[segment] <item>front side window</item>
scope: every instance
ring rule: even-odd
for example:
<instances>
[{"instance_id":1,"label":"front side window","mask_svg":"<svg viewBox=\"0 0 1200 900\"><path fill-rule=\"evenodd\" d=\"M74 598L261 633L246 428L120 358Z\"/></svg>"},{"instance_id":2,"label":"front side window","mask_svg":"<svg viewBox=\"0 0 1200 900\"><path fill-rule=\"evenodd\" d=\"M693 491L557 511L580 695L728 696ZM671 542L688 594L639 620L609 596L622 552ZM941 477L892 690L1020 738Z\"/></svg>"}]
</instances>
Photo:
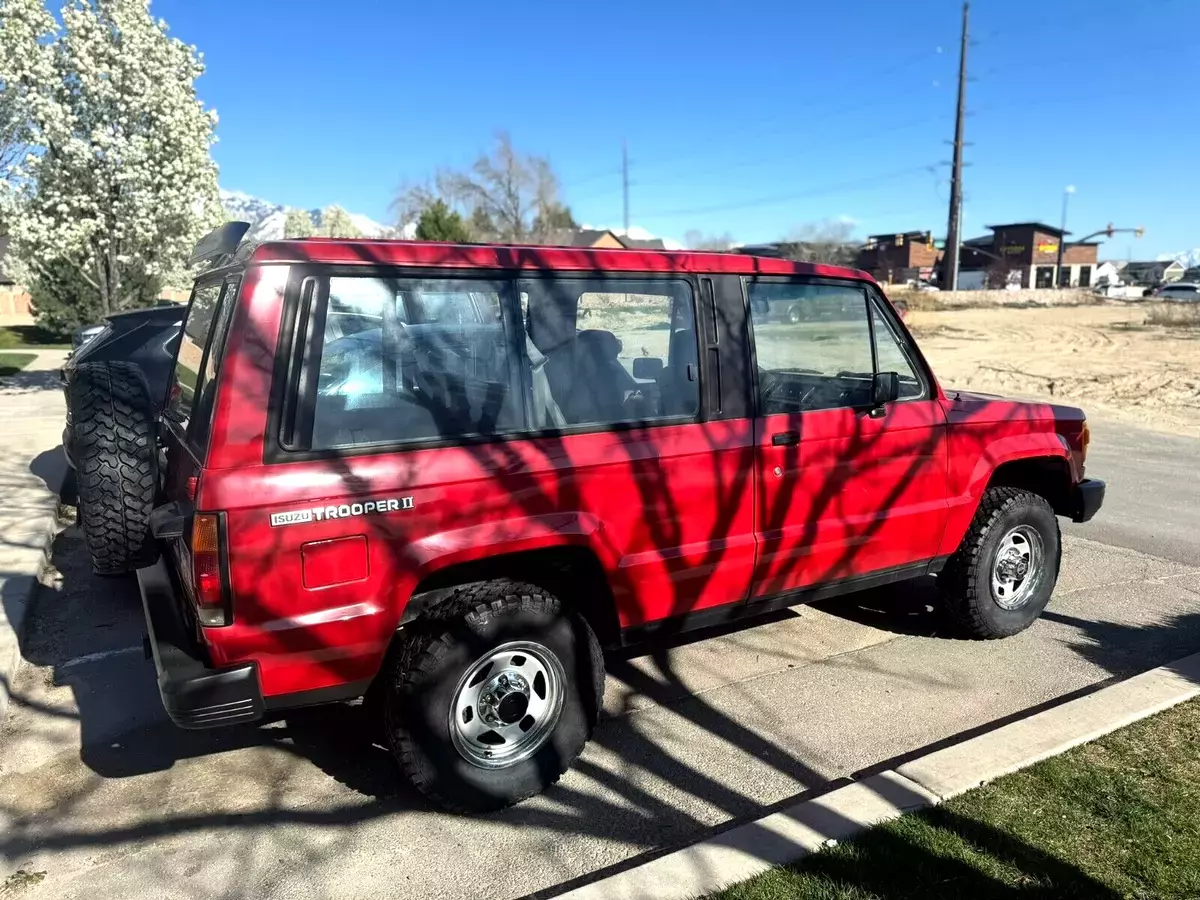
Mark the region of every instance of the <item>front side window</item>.
<instances>
[{"instance_id":1,"label":"front side window","mask_svg":"<svg viewBox=\"0 0 1200 900\"><path fill-rule=\"evenodd\" d=\"M318 333L315 377L309 372L309 389L313 395L310 449L325 449L500 433L521 426L521 399L512 389L512 367L501 314L503 286L495 282L457 279L399 279L368 276L333 277L322 280L311 326Z\"/></svg>"},{"instance_id":2,"label":"front side window","mask_svg":"<svg viewBox=\"0 0 1200 900\"><path fill-rule=\"evenodd\" d=\"M792 413L869 405L872 394L873 362L867 300L863 287L807 283L755 281L748 284L748 296L758 372L760 414Z\"/></svg>"},{"instance_id":3,"label":"front side window","mask_svg":"<svg viewBox=\"0 0 1200 900\"><path fill-rule=\"evenodd\" d=\"M530 378L534 426L541 428L593 425L598 426L695 416L699 408L698 343L691 286L684 280L564 277L522 280L519 284L527 350L531 365Z\"/></svg>"}]
</instances>

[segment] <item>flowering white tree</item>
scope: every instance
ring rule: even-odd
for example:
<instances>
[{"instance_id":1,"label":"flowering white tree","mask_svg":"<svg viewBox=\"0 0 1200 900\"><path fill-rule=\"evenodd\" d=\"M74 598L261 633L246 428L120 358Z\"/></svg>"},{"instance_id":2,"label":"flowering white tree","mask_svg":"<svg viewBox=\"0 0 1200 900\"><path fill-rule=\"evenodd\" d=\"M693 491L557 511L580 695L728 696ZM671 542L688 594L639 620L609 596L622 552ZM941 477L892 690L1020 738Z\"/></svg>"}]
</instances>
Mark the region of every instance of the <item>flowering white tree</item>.
<instances>
[{"instance_id":1,"label":"flowering white tree","mask_svg":"<svg viewBox=\"0 0 1200 900\"><path fill-rule=\"evenodd\" d=\"M180 281L187 256L203 233L221 218L216 168L210 153L216 116L197 99L193 82L204 70L196 49L168 36L165 22L151 18L148 0L70 0L61 11L61 28L39 0L0 0L0 83L17 101L27 121L27 141L31 149L0 199L2 216L11 236L12 270L28 287L41 317L58 327L152 301L165 284Z\"/></svg>"}]
</instances>

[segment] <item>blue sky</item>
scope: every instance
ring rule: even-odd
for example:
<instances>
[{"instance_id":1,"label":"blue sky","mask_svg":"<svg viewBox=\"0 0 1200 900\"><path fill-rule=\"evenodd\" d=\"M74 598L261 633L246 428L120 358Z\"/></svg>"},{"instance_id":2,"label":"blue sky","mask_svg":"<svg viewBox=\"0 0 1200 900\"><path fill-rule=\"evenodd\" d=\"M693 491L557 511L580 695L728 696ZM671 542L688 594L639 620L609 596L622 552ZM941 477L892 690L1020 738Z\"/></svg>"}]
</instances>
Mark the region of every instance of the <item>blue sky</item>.
<instances>
[{"instance_id":1,"label":"blue sky","mask_svg":"<svg viewBox=\"0 0 1200 900\"><path fill-rule=\"evenodd\" d=\"M601 4L290 0L288 4L223 0L153 0L153 12L169 21L172 33L202 49L208 66L198 91L220 116L216 154L223 186L305 208L335 203L385 222L397 186L443 165L464 166L488 146L496 129L508 129L519 149L548 155L562 177L565 197L581 222L621 225L620 155L622 138L630 146L632 224L676 239L692 228L749 242L777 239L803 224L847 216L858 235L912 228L944 232L961 5L954 0L738 3L610 0ZM968 237L999 221L1059 221L1064 186L1074 184L1067 227L1077 235L1106 225L1146 226L1143 240L1120 236L1101 247L1101 257L1142 258L1200 247L1200 121L1194 116L1200 73L1200 3L1195 0L985 0L972 9L965 217Z\"/></svg>"}]
</instances>

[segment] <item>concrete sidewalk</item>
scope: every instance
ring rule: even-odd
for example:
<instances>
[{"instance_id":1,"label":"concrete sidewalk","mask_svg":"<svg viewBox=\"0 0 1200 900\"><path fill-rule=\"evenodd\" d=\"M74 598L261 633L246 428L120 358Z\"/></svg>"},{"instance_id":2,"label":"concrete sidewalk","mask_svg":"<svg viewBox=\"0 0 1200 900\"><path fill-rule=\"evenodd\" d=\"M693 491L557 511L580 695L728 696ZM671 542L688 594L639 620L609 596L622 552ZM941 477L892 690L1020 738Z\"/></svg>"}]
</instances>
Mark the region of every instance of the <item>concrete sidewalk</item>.
<instances>
[{"instance_id":1,"label":"concrete sidewalk","mask_svg":"<svg viewBox=\"0 0 1200 900\"><path fill-rule=\"evenodd\" d=\"M26 616L56 530L58 500L68 467L61 449L61 436L64 425L65 405L58 373L66 357L66 351L43 351L26 369L16 375L0 379L0 722L7 711L11 688L20 662Z\"/></svg>"},{"instance_id":2,"label":"concrete sidewalk","mask_svg":"<svg viewBox=\"0 0 1200 900\"><path fill-rule=\"evenodd\" d=\"M858 780L823 795L721 833L674 852L563 894L558 900L684 900L707 895L856 836L871 827L942 802L1200 695L1200 654L1196 654L1075 699Z\"/></svg>"}]
</instances>

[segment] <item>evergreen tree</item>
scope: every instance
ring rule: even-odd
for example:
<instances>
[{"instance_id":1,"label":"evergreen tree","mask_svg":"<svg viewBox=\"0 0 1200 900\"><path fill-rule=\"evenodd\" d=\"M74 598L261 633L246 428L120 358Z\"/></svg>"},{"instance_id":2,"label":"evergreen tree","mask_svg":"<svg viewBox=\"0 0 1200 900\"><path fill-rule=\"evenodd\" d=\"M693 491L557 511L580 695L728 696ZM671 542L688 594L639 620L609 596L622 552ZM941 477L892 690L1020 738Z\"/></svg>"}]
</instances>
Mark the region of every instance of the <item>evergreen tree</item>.
<instances>
[{"instance_id":1,"label":"evergreen tree","mask_svg":"<svg viewBox=\"0 0 1200 900\"><path fill-rule=\"evenodd\" d=\"M345 238L358 238L363 236L354 224L346 210L338 205L332 205L322 209L320 223L317 234L324 237Z\"/></svg>"},{"instance_id":2,"label":"evergreen tree","mask_svg":"<svg viewBox=\"0 0 1200 900\"><path fill-rule=\"evenodd\" d=\"M284 238L289 239L311 237L318 232L309 212L303 209L289 208L286 213L284 228Z\"/></svg>"},{"instance_id":3,"label":"evergreen tree","mask_svg":"<svg viewBox=\"0 0 1200 900\"><path fill-rule=\"evenodd\" d=\"M450 208L443 200L437 199L421 213L416 230L416 236L418 240L462 243L470 241L471 237L461 216Z\"/></svg>"}]
</instances>

